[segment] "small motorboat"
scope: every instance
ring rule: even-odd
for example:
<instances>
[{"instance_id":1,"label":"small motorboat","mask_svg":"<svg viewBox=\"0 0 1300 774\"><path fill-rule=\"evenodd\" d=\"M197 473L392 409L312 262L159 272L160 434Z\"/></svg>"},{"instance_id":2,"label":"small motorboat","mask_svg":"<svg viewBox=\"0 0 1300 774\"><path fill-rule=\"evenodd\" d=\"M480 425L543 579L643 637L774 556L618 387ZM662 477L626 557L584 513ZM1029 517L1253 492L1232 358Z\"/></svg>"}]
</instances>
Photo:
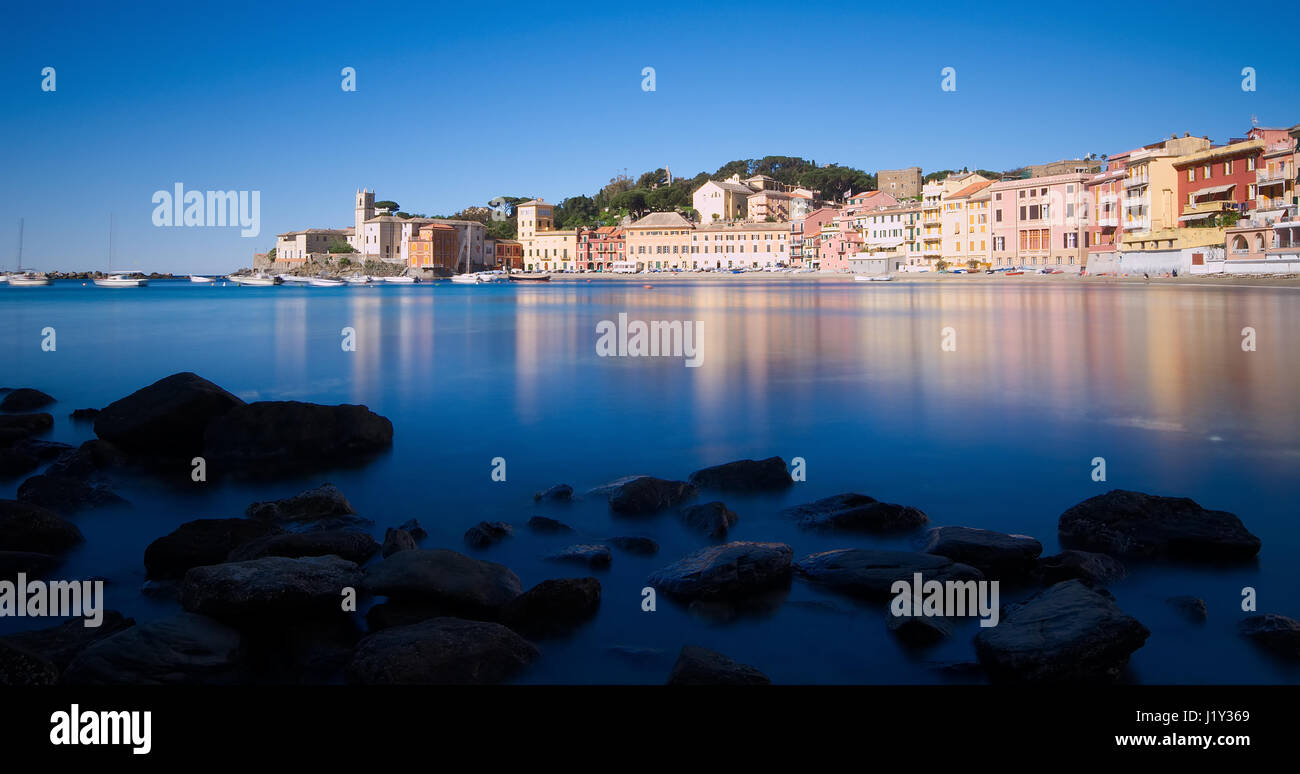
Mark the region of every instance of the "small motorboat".
<instances>
[{"instance_id":1,"label":"small motorboat","mask_svg":"<svg viewBox=\"0 0 1300 774\"><path fill-rule=\"evenodd\" d=\"M26 271L9 275L8 282L11 287L27 287L48 286L52 284L52 280L45 274L41 272Z\"/></svg>"},{"instance_id":2,"label":"small motorboat","mask_svg":"<svg viewBox=\"0 0 1300 774\"><path fill-rule=\"evenodd\" d=\"M509 280L513 282L548 282L551 278L551 274L544 272L514 272L507 275Z\"/></svg>"},{"instance_id":3,"label":"small motorboat","mask_svg":"<svg viewBox=\"0 0 1300 774\"><path fill-rule=\"evenodd\" d=\"M312 287L340 287L345 285L344 281L338 279L334 279L323 277L311 277L308 284Z\"/></svg>"},{"instance_id":4,"label":"small motorboat","mask_svg":"<svg viewBox=\"0 0 1300 774\"><path fill-rule=\"evenodd\" d=\"M1011 271L1005 272L1006 276L1021 276L1025 272L1017 270L1019 271Z\"/></svg>"},{"instance_id":5,"label":"small motorboat","mask_svg":"<svg viewBox=\"0 0 1300 774\"><path fill-rule=\"evenodd\" d=\"M96 278L92 281L96 287L107 288L133 288L144 287L148 285L149 279L140 272L136 271L126 271L124 272L113 272L102 278Z\"/></svg>"},{"instance_id":6,"label":"small motorboat","mask_svg":"<svg viewBox=\"0 0 1300 774\"><path fill-rule=\"evenodd\" d=\"M371 283L371 278L364 275L350 275L343 278L344 282L350 285L366 285Z\"/></svg>"},{"instance_id":7,"label":"small motorboat","mask_svg":"<svg viewBox=\"0 0 1300 774\"><path fill-rule=\"evenodd\" d=\"M417 278L410 276L402 275L382 277L382 279L385 283L398 284L413 284L419 281Z\"/></svg>"},{"instance_id":8,"label":"small motorboat","mask_svg":"<svg viewBox=\"0 0 1300 774\"><path fill-rule=\"evenodd\" d=\"M213 278L195 275L190 275L189 280L191 283L202 284L211 284L214 282Z\"/></svg>"},{"instance_id":9,"label":"small motorboat","mask_svg":"<svg viewBox=\"0 0 1300 774\"><path fill-rule=\"evenodd\" d=\"M887 275L855 275L854 277L855 281L863 282L868 281L878 282L885 281L893 281L893 276L885 274Z\"/></svg>"},{"instance_id":10,"label":"small motorboat","mask_svg":"<svg viewBox=\"0 0 1300 774\"><path fill-rule=\"evenodd\" d=\"M311 278L289 274L281 274L277 277L285 284L296 284L305 285L309 283L310 279Z\"/></svg>"},{"instance_id":11,"label":"small motorboat","mask_svg":"<svg viewBox=\"0 0 1300 774\"><path fill-rule=\"evenodd\" d=\"M237 275L229 275L228 279L238 285L260 287L281 284L282 280L278 277L263 273L254 273L256 274Z\"/></svg>"}]
</instances>

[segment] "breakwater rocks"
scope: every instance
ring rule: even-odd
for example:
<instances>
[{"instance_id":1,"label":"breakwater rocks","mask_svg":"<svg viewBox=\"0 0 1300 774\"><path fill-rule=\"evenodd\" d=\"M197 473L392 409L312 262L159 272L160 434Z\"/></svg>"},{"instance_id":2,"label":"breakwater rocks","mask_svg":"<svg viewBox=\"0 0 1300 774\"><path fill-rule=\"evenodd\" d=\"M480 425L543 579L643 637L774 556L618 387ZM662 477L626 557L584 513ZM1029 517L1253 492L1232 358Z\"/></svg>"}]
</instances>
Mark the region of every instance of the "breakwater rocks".
<instances>
[{"instance_id":1,"label":"breakwater rocks","mask_svg":"<svg viewBox=\"0 0 1300 774\"><path fill-rule=\"evenodd\" d=\"M810 552L782 542L730 539L730 534L763 522L744 514L764 498L789 495L780 457L710 466L681 480L633 475L575 496L571 485L552 486L501 519L466 524L461 550L425 545L430 538L416 522L377 524L332 483L249 504L242 515L187 520L149 543L141 558L149 592L174 605L172 614L140 624L108 610L104 630L84 631L76 621L0 639L0 683L149 683L348 682L362 684L481 684L521 679L548 651L548 641L572 636L600 618L605 588L652 588L668 603L722 624L754 611L770 615L786 605L839 604L787 600L797 586L842 598L841 615L879 615L900 647L922 649L966 633L955 619L889 616L895 584L921 577L944 584L1004 583L1019 596L997 608L996 623L970 635L970 667L994 682L1111 682L1129 679L1128 662L1151 634L1110 595L1135 563L1244 561L1255 556L1261 545L1234 514L1205 509L1190 500L1119 491L1082 501L1059 517L1061 552L1043 557L1043 543L1030 536L932 522L922 510L853 492L814 499L773 513L835 548ZM367 455L391 440L391 423L361 407L284 408L282 403L249 404L192 374L176 374L106 407L96 421L97 439L64 451L13 500L0 500L0 573L47 574L85 539L70 515L100 503L113 478L126 472L152 474L198 450L233 466L279 467L278 458L299 453L298 443L324 443L345 457ZM684 639L676 661L658 678L669 684L768 684L781 665L745 664ZM1281 615L1263 614L1241 620L1239 633L1272 657L1300 659L1300 623ZM695 547L661 558L657 541L619 528L657 519L670 523ZM48 414L0 414L0 437L20 443L49 428ZM511 567L481 557L524 550L556 576L526 585ZM565 523L583 500L606 501L608 524L595 530ZM307 425L253 431L245 412ZM221 455L222 439L239 437L255 451ZM882 548L879 539L911 540L914 550ZM41 479L72 479L80 488L47 487ZM318 461L308 457L290 469L308 469Z\"/></svg>"}]
</instances>

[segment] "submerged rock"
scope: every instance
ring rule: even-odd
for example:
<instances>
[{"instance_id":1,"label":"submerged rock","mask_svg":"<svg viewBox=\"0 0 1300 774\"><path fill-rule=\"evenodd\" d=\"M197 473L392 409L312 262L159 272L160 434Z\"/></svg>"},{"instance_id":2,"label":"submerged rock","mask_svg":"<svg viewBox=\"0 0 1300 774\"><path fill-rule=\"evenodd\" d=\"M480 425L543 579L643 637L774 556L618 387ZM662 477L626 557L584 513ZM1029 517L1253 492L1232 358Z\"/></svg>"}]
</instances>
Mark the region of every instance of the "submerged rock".
<instances>
[{"instance_id":1,"label":"submerged rock","mask_svg":"<svg viewBox=\"0 0 1300 774\"><path fill-rule=\"evenodd\" d=\"M534 661L539 655L537 648L508 628L499 624L442 617L410 625L386 629L362 639L347 669L347 678L351 683L384 685L399 684L493 684L509 678Z\"/></svg>"},{"instance_id":2,"label":"submerged rock","mask_svg":"<svg viewBox=\"0 0 1300 774\"><path fill-rule=\"evenodd\" d=\"M729 530L738 520L737 514L726 507L724 503L716 501L708 503L684 507L680 512L680 518L685 525L712 538L719 539L725 538Z\"/></svg>"},{"instance_id":3,"label":"submerged rock","mask_svg":"<svg viewBox=\"0 0 1300 774\"><path fill-rule=\"evenodd\" d=\"M71 618L54 626L0 637L0 642L39 655L53 664L61 673L78 654L97 642L135 625L135 621L114 610L107 610L102 612L102 619L98 627L86 627L84 618Z\"/></svg>"},{"instance_id":4,"label":"submerged rock","mask_svg":"<svg viewBox=\"0 0 1300 774\"><path fill-rule=\"evenodd\" d=\"M794 564L796 572L805 579L833 590L853 596L873 599L893 597L892 585L898 581L913 582L915 574L920 573L924 581L979 581L985 578L978 569L936 554L888 550L838 549L809 555Z\"/></svg>"},{"instance_id":5,"label":"submerged rock","mask_svg":"<svg viewBox=\"0 0 1300 774\"><path fill-rule=\"evenodd\" d=\"M513 535L513 529L511 525L503 521L490 522L482 521L468 529L463 536L464 542L472 548L485 548L504 539Z\"/></svg>"},{"instance_id":6,"label":"submerged rock","mask_svg":"<svg viewBox=\"0 0 1300 774\"><path fill-rule=\"evenodd\" d=\"M744 459L702 469L690 474L689 483L700 488L742 492L778 490L790 487L794 482L787 470L785 461L780 457L776 456L761 460Z\"/></svg>"},{"instance_id":7,"label":"submerged rock","mask_svg":"<svg viewBox=\"0 0 1300 774\"><path fill-rule=\"evenodd\" d=\"M131 627L95 643L75 657L64 674L63 682L70 684L158 685L163 684L222 684L243 683L247 677L242 665L241 636L237 630L207 617L190 613L181 613L172 617Z\"/></svg>"},{"instance_id":8,"label":"submerged rock","mask_svg":"<svg viewBox=\"0 0 1300 774\"><path fill-rule=\"evenodd\" d=\"M1175 596L1164 600L1186 620L1195 623L1202 623L1208 619L1208 610L1204 599L1192 596Z\"/></svg>"},{"instance_id":9,"label":"submerged rock","mask_svg":"<svg viewBox=\"0 0 1300 774\"><path fill-rule=\"evenodd\" d=\"M646 556L658 554L660 548L659 544L649 537L637 536L616 536L603 541L611 546L631 554Z\"/></svg>"},{"instance_id":10,"label":"submerged rock","mask_svg":"<svg viewBox=\"0 0 1300 774\"><path fill-rule=\"evenodd\" d=\"M0 401L0 411L9 412L30 412L56 402L53 397L39 390L31 388L18 388L10 391Z\"/></svg>"},{"instance_id":11,"label":"submerged rock","mask_svg":"<svg viewBox=\"0 0 1300 774\"><path fill-rule=\"evenodd\" d=\"M87 509L128 503L104 484L86 482L79 479L45 474L41 474L25 480L18 488L17 499L23 502L38 505L66 515Z\"/></svg>"},{"instance_id":12,"label":"submerged rock","mask_svg":"<svg viewBox=\"0 0 1300 774\"><path fill-rule=\"evenodd\" d=\"M1293 661L1300 661L1300 622L1280 614L1262 614L1248 617L1240 622L1239 631L1258 645L1278 656Z\"/></svg>"},{"instance_id":13,"label":"submerged rock","mask_svg":"<svg viewBox=\"0 0 1300 774\"><path fill-rule=\"evenodd\" d=\"M870 496L854 493L847 493L832 496L799 506L787 509L783 512L787 517L795 519L801 528L817 530L863 532L880 534L909 531L928 523L928 516L914 507L879 502Z\"/></svg>"},{"instance_id":14,"label":"submerged rock","mask_svg":"<svg viewBox=\"0 0 1300 774\"><path fill-rule=\"evenodd\" d=\"M1114 490L1076 504L1062 514L1059 521L1059 537L1063 546L1133 557L1209 561L1235 561L1252 559L1258 552L1262 541L1247 530L1238 517L1230 512L1207 510L1191 499L1159 496L1123 490Z\"/></svg>"},{"instance_id":15,"label":"submerged rock","mask_svg":"<svg viewBox=\"0 0 1300 774\"><path fill-rule=\"evenodd\" d=\"M1127 571L1123 564L1106 554L1070 549L1066 549L1058 554L1039 558L1034 569L1034 576L1039 582L1050 585L1066 580L1077 579L1094 586L1103 586L1126 577Z\"/></svg>"},{"instance_id":16,"label":"submerged rock","mask_svg":"<svg viewBox=\"0 0 1300 774\"><path fill-rule=\"evenodd\" d=\"M573 498L573 487L567 484L557 484L541 492L535 493L533 497L534 501L547 502L570 502Z\"/></svg>"},{"instance_id":17,"label":"submerged rock","mask_svg":"<svg viewBox=\"0 0 1300 774\"><path fill-rule=\"evenodd\" d=\"M46 462L72 449L68 444L27 438L17 441L6 447L0 447L0 478L14 478L30 472Z\"/></svg>"},{"instance_id":18,"label":"submerged rock","mask_svg":"<svg viewBox=\"0 0 1300 774\"><path fill-rule=\"evenodd\" d=\"M144 561L148 577L152 579L181 578L190 568L223 563L233 550L247 542L273 534L281 534L282 530L272 524L248 519L201 519L185 523L169 534L153 541L145 550Z\"/></svg>"},{"instance_id":19,"label":"submerged rock","mask_svg":"<svg viewBox=\"0 0 1300 774\"><path fill-rule=\"evenodd\" d=\"M0 550L0 579L7 578L12 578L21 573L34 578L44 577L54 570L59 564L58 558L52 555L39 552Z\"/></svg>"},{"instance_id":20,"label":"submerged rock","mask_svg":"<svg viewBox=\"0 0 1300 774\"><path fill-rule=\"evenodd\" d=\"M240 562L270 556L293 558L320 556L336 556L359 565L364 563L380 550L379 544L368 533L344 529L333 529L296 533L272 534L246 542L232 550L225 561Z\"/></svg>"},{"instance_id":21,"label":"submerged rock","mask_svg":"<svg viewBox=\"0 0 1300 774\"><path fill-rule=\"evenodd\" d=\"M108 442L98 439L92 439L83 443L78 447L61 454L46 470L46 474L75 478L88 478L103 471L122 467L127 464L127 458L121 451Z\"/></svg>"},{"instance_id":22,"label":"submerged rock","mask_svg":"<svg viewBox=\"0 0 1300 774\"><path fill-rule=\"evenodd\" d=\"M203 445L204 453L211 467L261 474L286 474L357 463L391 447L393 430L391 421L359 405L330 406L292 401L269 401L240 405L212 421L205 431Z\"/></svg>"},{"instance_id":23,"label":"submerged rock","mask_svg":"<svg viewBox=\"0 0 1300 774\"><path fill-rule=\"evenodd\" d=\"M355 515L356 511L340 490L331 483L325 483L319 487L280 500L252 503L246 510L246 516L251 519L280 523L314 521L334 517Z\"/></svg>"},{"instance_id":24,"label":"submerged rock","mask_svg":"<svg viewBox=\"0 0 1300 774\"><path fill-rule=\"evenodd\" d=\"M595 577L546 580L529 589L506 605L502 611L501 620L508 627L530 638L560 635L568 632L595 616L599 608L601 599L601 584Z\"/></svg>"},{"instance_id":25,"label":"submerged rock","mask_svg":"<svg viewBox=\"0 0 1300 774\"><path fill-rule=\"evenodd\" d=\"M632 479L618 486L610 495L609 502L611 510L622 515L646 515L675 507L696 496L697 488L685 482L667 480L646 476Z\"/></svg>"},{"instance_id":26,"label":"submerged rock","mask_svg":"<svg viewBox=\"0 0 1300 774\"><path fill-rule=\"evenodd\" d=\"M191 372L182 372L164 378L106 406L95 419L94 428L96 435L129 453L153 457L187 457L201 453L205 431L211 421L238 406L245 405L242 400L213 383Z\"/></svg>"},{"instance_id":27,"label":"submerged rock","mask_svg":"<svg viewBox=\"0 0 1300 774\"><path fill-rule=\"evenodd\" d=\"M427 537L427 533L416 519L409 519L397 528L407 532L417 541L423 540Z\"/></svg>"},{"instance_id":28,"label":"submerged rock","mask_svg":"<svg viewBox=\"0 0 1300 774\"><path fill-rule=\"evenodd\" d=\"M365 592L400 599L422 600L441 604L463 616L492 618L499 614L500 608L522 593L522 586L517 576L508 568L501 564L475 559L447 549L417 549L399 552L366 568L361 587Z\"/></svg>"},{"instance_id":29,"label":"submerged rock","mask_svg":"<svg viewBox=\"0 0 1300 774\"><path fill-rule=\"evenodd\" d=\"M584 564L594 568L608 568L612 561L612 556L609 546L597 544L578 544L566 547L546 557L547 561L566 562Z\"/></svg>"},{"instance_id":30,"label":"submerged rock","mask_svg":"<svg viewBox=\"0 0 1300 774\"><path fill-rule=\"evenodd\" d=\"M388 528L386 530L381 552L382 557L386 558L399 551L416 549L417 545L414 537L407 530L399 528Z\"/></svg>"},{"instance_id":31,"label":"submerged rock","mask_svg":"<svg viewBox=\"0 0 1300 774\"><path fill-rule=\"evenodd\" d=\"M975 639L976 655L994 679L1018 682L1080 682L1113 681L1119 677L1133 652L1143 645L1150 633L1145 626L1119 609L1109 596L1090 588L1077 579L1054 585L1007 611L997 626L980 630Z\"/></svg>"},{"instance_id":32,"label":"submerged rock","mask_svg":"<svg viewBox=\"0 0 1300 774\"><path fill-rule=\"evenodd\" d=\"M530 529L537 532L546 533L570 533L574 532L573 528L568 525L554 519L540 516L532 516L527 523Z\"/></svg>"},{"instance_id":33,"label":"submerged rock","mask_svg":"<svg viewBox=\"0 0 1300 774\"><path fill-rule=\"evenodd\" d=\"M41 655L23 648L16 647L0 640L0 686L56 685L59 679L59 671L57 667Z\"/></svg>"},{"instance_id":34,"label":"submerged rock","mask_svg":"<svg viewBox=\"0 0 1300 774\"><path fill-rule=\"evenodd\" d=\"M692 553L652 574L647 583L671 595L686 598L719 597L735 597L781 587L788 584L791 570L792 549L787 545L779 543L734 542L705 548Z\"/></svg>"},{"instance_id":35,"label":"submerged rock","mask_svg":"<svg viewBox=\"0 0 1300 774\"><path fill-rule=\"evenodd\" d=\"M69 416L74 422L92 422L102 411L96 408L80 408L71 412Z\"/></svg>"},{"instance_id":36,"label":"submerged rock","mask_svg":"<svg viewBox=\"0 0 1300 774\"><path fill-rule=\"evenodd\" d=\"M1030 572L1042 550L1041 542L1027 535L1009 534L969 527L947 526L931 529L927 535L924 550L975 567L991 578L1019 578Z\"/></svg>"},{"instance_id":37,"label":"submerged rock","mask_svg":"<svg viewBox=\"0 0 1300 774\"><path fill-rule=\"evenodd\" d=\"M688 645L683 647L667 681L666 685L770 685L772 681L763 673L754 667L737 662L719 653L702 647Z\"/></svg>"},{"instance_id":38,"label":"submerged rock","mask_svg":"<svg viewBox=\"0 0 1300 774\"><path fill-rule=\"evenodd\" d=\"M921 647L932 645L950 636L953 630L951 621L942 616L900 616L889 613L885 616L887 630L903 643L910 646Z\"/></svg>"},{"instance_id":39,"label":"submerged rock","mask_svg":"<svg viewBox=\"0 0 1300 774\"><path fill-rule=\"evenodd\" d=\"M182 605L188 611L235 623L272 623L315 616L342 615L342 589L359 585L361 574L356 564L333 556L293 558L271 556L252 560L192 568L185 574L181 596Z\"/></svg>"},{"instance_id":40,"label":"submerged rock","mask_svg":"<svg viewBox=\"0 0 1300 774\"><path fill-rule=\"evenodd\" d=\"M55 554L60 553L84 541L84 537L78 528L51 510L33 504L0 498L0 550Z\"/></svg>"}]
</instances>

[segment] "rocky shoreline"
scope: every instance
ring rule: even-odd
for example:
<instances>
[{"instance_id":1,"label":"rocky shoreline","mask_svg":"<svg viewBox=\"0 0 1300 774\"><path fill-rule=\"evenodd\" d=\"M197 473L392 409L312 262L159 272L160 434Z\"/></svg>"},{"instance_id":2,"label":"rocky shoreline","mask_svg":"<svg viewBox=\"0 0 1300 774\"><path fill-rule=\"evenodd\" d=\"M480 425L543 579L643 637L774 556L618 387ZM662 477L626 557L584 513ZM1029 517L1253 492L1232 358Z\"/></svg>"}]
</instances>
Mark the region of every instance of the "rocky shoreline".
<instances>
[{"instance_id":1,"label":"rocky shoreline","mask_svg":"<svg viewBox=\"0 0 1300 774\"><path fill-rule=\"evenodd\" d=\"M347 682L357 684L482 684L513 680L545 656L544 640L569 635L599 614L603 584L589 573L617 571L622 555L657 556L661 546L642 535L593 538L548 515L468 524L462 541L472 551L503 541L572 535L570 545L538 553L557 573L527 589L511 568L444 546L426 546L429 537L416 521L385 527L382 543L369 533L376 526L335 486L325 483L291 497L248 504L243 516L191 520L150 542L143 555L145 593L175 605L174 615L141 624L109 610L100 629L86 629L77 621L0 638L0 684L231 684L273 682ZM682 481L638 474L578 494L566 483L535 494L536 504L562 504L581 497L604 502L621 523L676 518L701 544L683 556L665 558L643 583L674 604L716 612L782 604L781 591L799 583L883 608L899 580L995 581L1028 595L1000 611L1000 622L972 638L968 668L992 682L1122 682L1130 656L1145 644L1151 630L1121 609L1106 588L1125 579L1128 566L1173 561L1213 566L1253 563L1262 545L1235 514L1203 508L1190 499L1116 490L1081 501L1059 516L1060 554L1045 557L1038 539L967 526L937 525L920 509L850 491L788 508L781 515L798 529L842 539L844 547L800 556L786 543L726 539L741 518L725 498L783 492L794 486L783 458L771 457L703 468ZM98 409L74 411L75 421L92 421L96 437L76 447L40 440L53 425L52 396L26 388L0 391L0 476L23 479L15 500L0 500L0 576L54 577L60 555L85 541L74 521L80 512L109 505L130 507L113 489L122 476L187 476L195 459L204 458L209 476L269 480L366 463L392 446L393 423L362 406L273 401L248 403L195 374L179 372ZM672 684L767 684L761 664L748 665L685 641L665 682ZM1270 656L1300 660L1300 623L1278 613L1244 616L1238 631ZM942 618L899 620L890 616L887 631L906 648L924 648L953 637L952 621ZM915 551L854 546L874 536L914 537ZM1207 615L1203 600L1182 597L1169 603L1193 617Z\"/></svg>"}]
</instances>

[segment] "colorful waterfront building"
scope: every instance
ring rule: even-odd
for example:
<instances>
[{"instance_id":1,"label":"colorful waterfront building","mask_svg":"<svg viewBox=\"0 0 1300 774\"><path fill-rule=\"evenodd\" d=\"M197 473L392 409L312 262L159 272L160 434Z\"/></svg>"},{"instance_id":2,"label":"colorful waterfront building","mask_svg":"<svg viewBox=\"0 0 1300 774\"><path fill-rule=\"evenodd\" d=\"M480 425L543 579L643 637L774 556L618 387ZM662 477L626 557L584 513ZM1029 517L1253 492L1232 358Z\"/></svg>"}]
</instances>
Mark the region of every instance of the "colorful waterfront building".
<instances>
[{"instance_id":1,"label":"colorful waterfront building","mask_svg":"<svg viewBox=\"0 0 1300 774\"><path fill-rule=\"evenodd\" d=\"M579 271L593 271L602 272L611 270L613 262L625 260L626 243L624 230L618 227L578 228L577 245L577 267Z\"/></svg>"},{"instance_id":2,"label":"colorful waterfront building","mask_svg":"<svg viewBox=\"0 0 1300 774\"><path fill-rule=\"evenodd\" d=\"M442 269L450 272L455 271L459 253L457 231L452 225L440 223L430 223L420 227L416 235L407 241L407 251L410 267L420 269Z\"/></svg>"},{"instance_id":3,"label":"colorful waterfront building","mask_svg":"<svg viewBox=\"0 0 1300 774\"><path fill-rule=\"evenodd\" d=\"M678 212L654 212L622 228L626 252L624 261L635 262L637 270L656 269L679 269L690 268L690 249L692 245L691 237L696 227Z\"/></svg>"},{"instance_id":4,"label":"colorful waterfront building","mask_svg":"<svg viewBox=\"0 0 1300 774\"><path fill-rule=\"evenodd\" d=\"M1086 188L1093 175L1080 172L1033 178L1023 178L998 181L990 186L992 217L992 241L989 259L993 268L1059 269L1066 272L1081 272L1087 264L1090 202Z\"/></svg>"},{"instance_id":5,"label":"colorful waterfront building","mask_svg":"<svg viewBox=\"0 0 1300 774\"><path fill-rule=\"evenodd\" d=\"M1085 266L1091 271L1108 269L1118 264L1118 253L1123 235L1123 221L1121 210L1129 151L1109 156L1107 169L1092 176L1085 184L1090 218L1084 238L1087 254Z\"/></svg>"},{"instance_id":6,"label":"colorful waterfront building","mask_svg":"<svg viewBox=\"0 0 1300 774\"><path fill-rule=\"evenodd\" d=\"M540 198L517 205L516 210L517 236L523 253L524 268L528 271L573 271L577 253L577 234L575 230L555 230L554 225L554 206Z\"/></svg>"},{"instance_id":7,"label":"colorful waterfront building","mask_svg":"<svg viewBox=\"0 0 1300 774\"><path fill-rule=\"evenodd\" d=\"M717 221L724 222L743 219L747 216L748 200L755 190L740 182L738 175L733 175L730 179L722 181L708 180L694 191L692 197L692 206L699 213L700 223L707 224Z\"/></svg>"},{"instance_id":8,"label":"colorful waterfront building","mask_svg":"<svg viewBox=\"0 0 1300 774\"><path fill-rule=\"evenodd\" d=\"M987 259L990 236L988 197L973 198L993 184L981 175L973 175L967 184L942 196L942 233L943 237L942 260L949 268L979 268Z\"/></svg>"},{"instance_id":9,"label":"colorful waterfront building","mask_svg":"<svg viewBox=\"0 0 1300 774\"><path fill-rule=\"evenodd\" d=\"M790 244L790 232L788 224L773 222L709 223L696 229L691 235L690 264L683 268L700 269L710 268L717 269L762 269L772 267L786 267L791 265Z\"/></svg>"}]
</instances>

